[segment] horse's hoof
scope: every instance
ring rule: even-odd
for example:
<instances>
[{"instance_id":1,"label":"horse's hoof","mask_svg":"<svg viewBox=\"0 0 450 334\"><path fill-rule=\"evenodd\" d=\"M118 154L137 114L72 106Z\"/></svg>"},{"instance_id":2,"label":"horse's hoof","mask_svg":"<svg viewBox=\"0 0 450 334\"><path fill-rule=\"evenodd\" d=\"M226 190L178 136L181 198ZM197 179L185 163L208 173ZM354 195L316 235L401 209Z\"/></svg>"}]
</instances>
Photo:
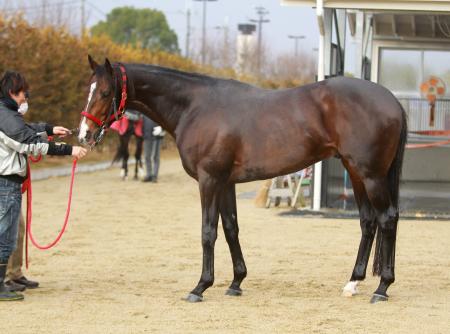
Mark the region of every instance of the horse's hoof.
<instances>
[{"instance_id":1,"label":"horse's hoof","mask_svg":"<svg viewBox=\"0 0 450 334\"><path fill-rule=\"evenodd\" d=\"M373 295L370 301L371 304L374 304L378 302L384 301L388 301L388 296L376 294L373 294Z\"/></svg>"},{"instance_id":2,"label":"horse's hoof","mask_svg":"<svg viewBox=\"0 0 450 334\"><path fill-rule=\"evenodd\" d=\"M242 294L242 290L239 288L228 288L225 294L225 295L232 296L241 296Z\"/></svg>"},{"instance_id":3,"label":"horse's hoof","mask_svg":"<svg viewBox=\"0 0 450 334\"><path fill-rule=\"evenodd\" d=\"M185 301L192 303L200 302L203 301L203 297L201 296L196 295L192 293L190 293L185 299Z\"/></svg>"}]
</instances>

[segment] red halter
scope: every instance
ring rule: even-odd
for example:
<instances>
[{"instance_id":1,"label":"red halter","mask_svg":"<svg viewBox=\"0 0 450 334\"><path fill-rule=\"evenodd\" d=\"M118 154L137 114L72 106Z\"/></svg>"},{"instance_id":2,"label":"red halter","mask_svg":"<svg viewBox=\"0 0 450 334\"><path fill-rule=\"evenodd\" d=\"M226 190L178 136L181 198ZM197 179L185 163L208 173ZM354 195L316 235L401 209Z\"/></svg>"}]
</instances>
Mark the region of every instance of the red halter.
<instances>
[{"instance_id":1,"label":"red halter","mask_svg":"<svg viewBox=\"0 0 450 334\"><path fill-rule=\"evenodd\" d=\"M124 65L119 63L119 67L122 75L122 87L121 98L120 103L118 109L116 109L116 101L114 96L112 103L112 107L105 120L101 120L84 110L81 113L81 115L89 119L98 125L99 127L104 129L110 126L111 122L115 120L119 120L123 116L126 102L127 98L127 78L126 71Z\"/></svg>"}]
</instances>

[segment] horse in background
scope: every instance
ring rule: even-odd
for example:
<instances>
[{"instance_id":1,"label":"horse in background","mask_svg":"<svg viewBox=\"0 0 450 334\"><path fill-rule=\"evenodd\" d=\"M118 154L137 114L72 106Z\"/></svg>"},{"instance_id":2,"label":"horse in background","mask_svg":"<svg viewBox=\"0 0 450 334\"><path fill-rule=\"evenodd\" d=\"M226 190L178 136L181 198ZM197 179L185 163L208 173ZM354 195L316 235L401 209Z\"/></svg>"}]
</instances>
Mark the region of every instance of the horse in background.
<instances>
[{"instance_id":1,"label":"horse in background","mask_svg":"<svg viewBox=\"0 0 450 334\"><path fill-rule=\"evenodd\" d=\"M118 132L120 141L115 155L113 159L112 164L121 160L122 160L122 166L120 175L123 180L127 180L128 176L129 143L133 135L136 139L135 164L135 170L133 179L136 180L142 175L143 166L141 158L143 149L143 118L137 111L131 110L127 110L122 118L111 125L111 129L112 129Z\"/></svg>"}]
</instances>

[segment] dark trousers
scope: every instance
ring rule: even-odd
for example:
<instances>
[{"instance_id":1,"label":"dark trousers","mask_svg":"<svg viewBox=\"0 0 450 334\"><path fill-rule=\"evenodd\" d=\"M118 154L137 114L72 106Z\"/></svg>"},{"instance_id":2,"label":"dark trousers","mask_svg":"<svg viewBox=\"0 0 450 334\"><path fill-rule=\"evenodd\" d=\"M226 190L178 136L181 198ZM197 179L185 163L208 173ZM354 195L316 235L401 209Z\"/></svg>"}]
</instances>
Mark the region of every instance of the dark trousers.
<instances>
[{"instance_id":1,"label":"dark trousers","mask_svg":"<svg viewBox=\"0 0 450 334\"><path fill-rule=\"evenodd\" d=\"M144 151L146 170L146 177L150 177L156 180L158 177L160 162L160 153L162 138L154 137L150 139L144 139Z\"/></svg>"},{"instance_id":2,"label":"dark trousers","mask_svg":"<svg viewBox=\"0 0 450 334\"><path fill-rule=\"evenodd\" d=\"M25 227L25 222L24 217L21 212L19 222L19 230L18 235L17 246L11 255L9 259L6 275L9 280L13 280L18 279L24 276L22 271L24 247Z\"/></svg>"},{"instance_id":3,"label":"dark trousers","mask_svg":"<svg viewBox=\"0 0 450 334\"><path fill-rule=\"evenodd\" d=\"M4 178L0 178L0 263L6 264L10 256L16 247L17 243L19 224L19 220L21 209L22 194L21 191L21 184L9 180Z\"/></svg>"}]
</instances>

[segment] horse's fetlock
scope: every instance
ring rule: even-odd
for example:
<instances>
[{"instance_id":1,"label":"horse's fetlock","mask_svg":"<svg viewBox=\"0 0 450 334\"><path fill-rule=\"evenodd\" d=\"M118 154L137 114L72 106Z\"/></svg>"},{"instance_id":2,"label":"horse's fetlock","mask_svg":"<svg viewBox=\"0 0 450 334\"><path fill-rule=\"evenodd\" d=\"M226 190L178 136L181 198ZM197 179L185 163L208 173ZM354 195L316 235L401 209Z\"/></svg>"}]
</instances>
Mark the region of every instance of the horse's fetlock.
<instances>
[{"instance_id":1,"label":"horse's fetlock","mask_svg":"<svg viewBox=\"0 0 450 334\"><path fill-rule=\"evenodd\" d=\"M389 285L395 282L395 274L394 276L392 272L382 272L381 274L381 278L382 282L388 285Z\"/></svg>"},{"instance_id":2,"label":"horse's fetlock","mask_svg":"<svg viewBox=\"0 0 450 334\"><path fill-rule=\"evenodd\" d=\"M210 287L212 286L214 282L214 278L213 276L205 277L202 276L201 281L201 282L205 289Z\"/></svg>"}]
</instances>

